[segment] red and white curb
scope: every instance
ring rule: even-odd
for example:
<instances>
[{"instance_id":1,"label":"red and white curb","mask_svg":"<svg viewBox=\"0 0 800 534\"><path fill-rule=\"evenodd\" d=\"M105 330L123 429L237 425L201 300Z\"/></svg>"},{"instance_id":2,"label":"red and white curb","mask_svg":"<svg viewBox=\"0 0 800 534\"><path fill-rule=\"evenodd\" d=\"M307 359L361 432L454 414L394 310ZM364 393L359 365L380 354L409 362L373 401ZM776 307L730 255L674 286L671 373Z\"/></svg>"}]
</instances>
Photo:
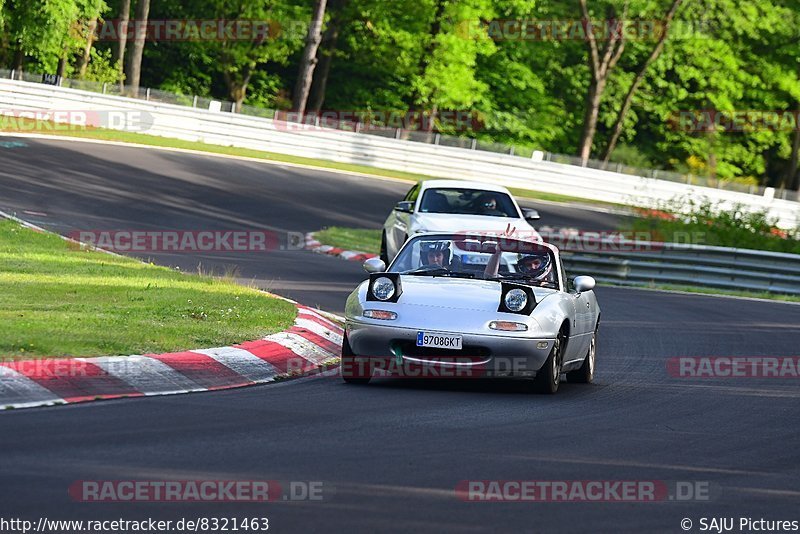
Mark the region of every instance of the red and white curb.
<instances>
[{"instance_id":1,"label":"red and white curb","mask_svg":"<svg viewBox=\"0 0 800 534\"><path fill-rule=\"evenodd\" d=\"M321 244L315 237L315 233L307 233L305 237L305 248L313 252L323 254L335 256L345 260L362 262L378 256L375 254L367 253L363 252L346 250L328 245Z\"/></svg>"},{"instance_id":2,"label":"red and white curb","mask_svg":"<svg viewBox=\"0 0 800 534\"><path fill-rule=\"evenodd\" d=\"M298 314L293 326L286 331L257 340L231 346L171 353L91 358L28 360L0 363L0 409L19 408L75 403L103 399L176 394L235 388L271 382L282 378L324 371L339 359L343 333L342 328L322 312L297 304Z\"/></svg>"}]
</instances>

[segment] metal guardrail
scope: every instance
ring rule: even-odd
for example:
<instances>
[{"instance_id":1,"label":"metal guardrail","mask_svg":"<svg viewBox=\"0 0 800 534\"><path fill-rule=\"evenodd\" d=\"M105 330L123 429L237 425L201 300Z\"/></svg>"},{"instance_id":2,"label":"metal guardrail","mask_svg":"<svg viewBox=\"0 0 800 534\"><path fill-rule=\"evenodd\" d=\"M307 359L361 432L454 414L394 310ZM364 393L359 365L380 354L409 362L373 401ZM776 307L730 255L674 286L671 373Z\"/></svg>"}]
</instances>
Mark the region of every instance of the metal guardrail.
<instances>
[{"instance_id":1,"label":"metal guardrail","mask_svg":"<svg viewBox=\"0 0 800 534\"><path fill-rule=\"evenodd\" d=\"M567 242L561 249L565 268L572 274L588 274L601 281L625 285L636 285L667 284L719 289L742 290L800 296L800 255L731 248L698 245L602 239L588 242L584 240L571 244ZM553 236L544 235L546 240L552 240Z\"/></svg>"},{"instance_id":2,"label":"metal guardrail","mask_svg":"<svg viewBox=\"0 0 800 534\"><path fill-rule=\"evenodd\" d=\"M710 198L721 209L731 209L738 204L748 211L765 210L784 230L800 226L800 203L778 199L771 195L760 196L563 164L474 149L422 143L245 115L204 109L96 93L44 84L30 83L0 78L0 113L58 110L77 110L117 116L122 114L124 119L121 123L115 120L106 127L158 136L367 166L443 178L470 179L530 190L577 196L591 200L637 206L650 206L679 197Z\"/></svg>"},{"instance_id":3,"label":"metal guardrail","mask_svg":"<svg viewBox=\"0 0 800 534\"><path fill-rule=\"evenodd\" d=\"M766 187L744 184L733 181L717 180L702 175L686 174L658 169L646 169L615 162L607 162L591 159L585 162L575 156L537 151L531 147L484 141L473 138L423 131L407 130L391 127L361 129L359 123L346 120L325 120L326 127L338 130L393 139L400 139L420 143L468 149L512 156L521 160L542 157L542 161L667 181L762 196ZM64 78L60 81L63 87L109 95L123 96L153 102L203 109L209 109L214 101L208 98L178 94L149 88L140 88L134 95L128 90L122 91L118 84L114 84ZM301 119L294 118L293 114L266 108L244 105L238 114L245 116L271 118L281 114L282 120L299 123L313 123L320 118L309 114ZM42 74L27 72L20 73L0 68L0 78L14 79L39 84L42 80ZM800 201L800 192L781 189L775 192L775 197L783 200ZM234 103L227 101L218 101L221 112L234 112Z\"/></svg>"}]
</instances>

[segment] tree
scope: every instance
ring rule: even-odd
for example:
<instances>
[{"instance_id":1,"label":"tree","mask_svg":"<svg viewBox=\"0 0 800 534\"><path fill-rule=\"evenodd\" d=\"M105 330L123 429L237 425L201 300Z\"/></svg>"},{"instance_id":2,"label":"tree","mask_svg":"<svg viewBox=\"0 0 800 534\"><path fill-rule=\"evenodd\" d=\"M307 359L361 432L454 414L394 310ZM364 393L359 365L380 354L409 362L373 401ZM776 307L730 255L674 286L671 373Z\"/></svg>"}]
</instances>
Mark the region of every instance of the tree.
<instances>
[{"instance_id":1,"label":"tree","mask_svg":"<svg viewBox=\"0 0 800 534\"><path fill-rule=\"evenodd\" d=\"M322 27L325 15L327 0L316 0L316 4L314 10L306 41L306 45L300 63L300 67L294 93L293 104L293 110L301 115L305 113L306 107L315 69L318 62L317 56L317 52L322 39Z\"/></svg>"},{"instance_id":2,"label":"tree","mask_svg":"<svg viewBox=\"0 0 800 534\"><path fill-rule=\"evenodd\" d=\"M134 37L132 50L127 63L127 71L125 77L128 84L128 93L132 96L138 96L141 74L141 68L147 34L147 27L149 19L150 0L137 0L136 13L134 23Z\"/></svg>"},{"instance_id":3,"label":"tree","mask_svg":"<svg viewBox=\"0 0 800 534\"><path fill-rule=\"evenodd\" d=\"M607 12L607 22L611 30L602 48L599 48L586 0L579 0L582 15L585 26L584 36L588 51L589 66L591 74L591 79L586 96L582 134L578 152L584 166L590 157L596 131L600 108L605 90L611 73L619 60L625 48L625 33L617 25L626 22L629 5L629 0L625 1L620 22L617 18L616 8L610 5Z\"/></svg>"},{"instance_id":4,"label":"tree","mask_svg":"<svg viewBox=\"0 0 800 534\"><path fill-rule=\"evenodd\" d=\"M120 84L120 90L123 90L124 80L124 70L127 41L127 30L130 18L131 0L122 0L119 12L119 16L117 42L113 57L114 63L118 65Z\"/></svg>"},{"instance_id":5,"label":"tree","mask_svg":"<svg viewBox=\"0 0 800 534\"><path fill-rule=\"evenodd\" d=\"M622 132L625 118L633 102L634 97L646 74L648 67L658 58L662 51L667 38L672 21L682 1L683 0L673 0L672 4L663 20L663 26L657 43L646 60L637 70L635 77L628 90L621 108L617 115L610 140L607 144L602 157L604 162L608 162L614 150Z\"/></svg>"}]
</instances>

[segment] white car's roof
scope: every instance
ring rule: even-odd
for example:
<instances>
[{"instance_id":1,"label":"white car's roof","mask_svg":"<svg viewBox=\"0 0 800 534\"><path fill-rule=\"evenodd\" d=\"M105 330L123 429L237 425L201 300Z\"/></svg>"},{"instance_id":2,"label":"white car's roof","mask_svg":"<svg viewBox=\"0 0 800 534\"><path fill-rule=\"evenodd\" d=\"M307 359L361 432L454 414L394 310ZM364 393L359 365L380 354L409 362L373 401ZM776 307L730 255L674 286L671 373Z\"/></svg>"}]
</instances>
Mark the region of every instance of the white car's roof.
<instances>
[{"instance_id":1,"label":"white car's roof","mask_svg":"<svg viewBox=\"0 0 800 534\"><path fill-rule=\"evenodd\" d=\"M421 188L423 190L433 188L452 188L475 189L496 192L502 192L510 195L508 189L500 185L487 183L476 181L458 180L441 179L437 180L428 180L423 182Z\"/></svg>"}]
</instances>

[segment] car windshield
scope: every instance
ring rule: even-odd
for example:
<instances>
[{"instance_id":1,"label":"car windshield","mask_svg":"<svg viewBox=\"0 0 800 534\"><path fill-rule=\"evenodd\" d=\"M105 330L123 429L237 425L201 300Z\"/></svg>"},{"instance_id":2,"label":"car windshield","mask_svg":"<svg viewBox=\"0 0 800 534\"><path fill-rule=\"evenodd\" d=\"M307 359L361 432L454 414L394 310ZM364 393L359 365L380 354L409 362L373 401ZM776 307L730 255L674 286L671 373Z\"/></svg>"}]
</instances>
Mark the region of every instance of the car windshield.
<instances>
[{"instance_id":1,"label":"car windshield","mask_svg":"<svg viewBox=\"0 0 800 534\"><path fill-rule=\"evenodd\" d=\"M403 248L389 268L389 272L420 276L432 276L505 280L526 284L559 289L557 263L553 253L550 249L538 243L501 237L442 234L431 236L419 236L411 239Z\"/></svg>"},{"instance_id":2,"label":"car windshield","mask_svg":"<svg viewBox=\"0 0 800 534\"><path fill-rule=\"evenodd\" d=\"M510 196L506 193L473 189L451 188L431 188L424 192L419 211L425 213L437 213L460 214L518 218L519 214Z\"/></svg>"}]
</instances>

